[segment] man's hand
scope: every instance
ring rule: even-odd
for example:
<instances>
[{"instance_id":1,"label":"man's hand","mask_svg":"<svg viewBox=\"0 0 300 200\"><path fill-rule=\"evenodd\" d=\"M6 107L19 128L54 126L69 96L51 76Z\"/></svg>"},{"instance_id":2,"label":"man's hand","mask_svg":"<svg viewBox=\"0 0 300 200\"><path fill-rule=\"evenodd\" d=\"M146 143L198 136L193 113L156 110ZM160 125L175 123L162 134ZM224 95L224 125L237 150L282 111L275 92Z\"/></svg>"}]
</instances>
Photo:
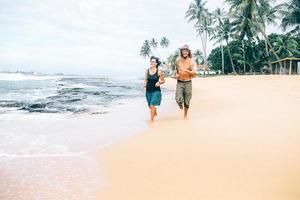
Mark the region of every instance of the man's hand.
<instances>
[{"instance_id":1,"label":"man's hand","mask_svg":"<svg viewBox=\"0 0 300 200\"><path fill-rule=\"evenodd\" d=\"M172 76L172 78L177 79L179 78L179 74L178 73L174 73Z\"/></svg>"}]
</instances>

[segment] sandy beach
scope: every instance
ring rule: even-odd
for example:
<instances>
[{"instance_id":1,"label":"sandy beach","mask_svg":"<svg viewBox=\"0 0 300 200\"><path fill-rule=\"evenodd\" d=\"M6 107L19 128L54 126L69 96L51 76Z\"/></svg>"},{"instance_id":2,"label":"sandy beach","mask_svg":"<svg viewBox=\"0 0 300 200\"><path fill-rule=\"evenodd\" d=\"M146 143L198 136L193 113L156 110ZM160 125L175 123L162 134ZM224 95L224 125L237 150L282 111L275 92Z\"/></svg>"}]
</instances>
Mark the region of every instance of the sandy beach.
<instances>
[{"instance_id":1,"label":"sandy beach","mask_svg":"<svg viewBox=\"0 0 300 200\"><path fill-rule=\"evenodd\" d=\"M226 76L224 77L200 78L193 80L193 96L191 104L190 117L187 122L182 120L182 114L179 109L172 110L166 117L160 118L147 131L128 138L119 143L98 152L96 156L102 166L105 179L105 187L98 191L95 199L108 200L170 200L197 200L201 199L210 200L234 200L254 200L300 200L300 76ZM168 78L166 87L175 88L175 81Z\"/></svg>"}]
</instances>

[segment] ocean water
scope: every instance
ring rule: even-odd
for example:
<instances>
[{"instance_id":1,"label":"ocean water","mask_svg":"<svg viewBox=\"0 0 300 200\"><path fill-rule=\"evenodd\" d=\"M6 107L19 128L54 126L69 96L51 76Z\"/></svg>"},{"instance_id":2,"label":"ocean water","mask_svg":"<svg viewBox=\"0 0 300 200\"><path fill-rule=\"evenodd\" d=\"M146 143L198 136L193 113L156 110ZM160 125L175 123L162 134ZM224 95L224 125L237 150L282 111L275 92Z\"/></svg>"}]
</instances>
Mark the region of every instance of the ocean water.
<instances>
[{"instance_id":1,"label":"ocean water","mask_svg":"<svg viewBox=\"0 0 300 200\"><path fill-rule=\"evenodd\" d=\"M136 77L106 77L60 76L31 75L8 73L10 74L0 73L0 199L14 200L19 199L25 200L30 199L90 199L93 191L104 185L106 181L102 180L101 167L90 155L95 151L117 142L146 128L148 116L147 105L142 91L143 79ZM163 102L173 97L173 91L163 90ZM167 109L172 105L165 105L163 109Z\"/></svg>"}]
</instances>

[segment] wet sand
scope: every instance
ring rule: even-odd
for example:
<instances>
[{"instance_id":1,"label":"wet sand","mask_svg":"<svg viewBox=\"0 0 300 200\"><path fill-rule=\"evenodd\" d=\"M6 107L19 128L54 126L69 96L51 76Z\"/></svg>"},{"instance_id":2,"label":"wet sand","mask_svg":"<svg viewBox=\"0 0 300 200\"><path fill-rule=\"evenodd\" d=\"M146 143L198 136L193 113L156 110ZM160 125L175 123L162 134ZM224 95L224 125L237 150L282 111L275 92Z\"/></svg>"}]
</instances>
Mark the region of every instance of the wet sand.
<instances>
[{"instance_id":1,"label":"wet sand","mask_svg":"<svg viewBox=\"0 0 300 200\"><path fill-rule=\"evenodd\" d=\"M170 111L168 115L159 119L146 131L126 139L119 143L98 152L96 156L101 165L105 180L105 185L96 195L95 199L108 200L218 200L300 200L300 76L228 76L196 79L193 82L193 95L189 120L185 122L179 109ZM168 78L166 87L175 89L175 81Z\"/></svg>"}]
</instances>

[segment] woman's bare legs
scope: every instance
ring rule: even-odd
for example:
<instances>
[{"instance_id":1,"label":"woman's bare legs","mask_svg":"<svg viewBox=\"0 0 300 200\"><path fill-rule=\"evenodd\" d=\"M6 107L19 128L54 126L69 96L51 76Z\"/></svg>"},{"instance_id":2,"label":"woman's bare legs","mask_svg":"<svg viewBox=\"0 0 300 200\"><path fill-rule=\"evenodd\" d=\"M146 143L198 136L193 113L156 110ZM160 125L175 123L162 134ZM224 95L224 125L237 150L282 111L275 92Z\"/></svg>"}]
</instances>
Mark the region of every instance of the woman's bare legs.
<instances>
[{"instance_id":1,"label":"woman's bare legs","mask_svg":"<svg viewBox=\"0 0 300 200\"><path fill-rule=\"evenodd\" d=\"M157 116L157 111L156 107L151 105L149 108L150 110L150 121L153 122L154 122L154 117Z\"/></svg>"}]
</instances>

